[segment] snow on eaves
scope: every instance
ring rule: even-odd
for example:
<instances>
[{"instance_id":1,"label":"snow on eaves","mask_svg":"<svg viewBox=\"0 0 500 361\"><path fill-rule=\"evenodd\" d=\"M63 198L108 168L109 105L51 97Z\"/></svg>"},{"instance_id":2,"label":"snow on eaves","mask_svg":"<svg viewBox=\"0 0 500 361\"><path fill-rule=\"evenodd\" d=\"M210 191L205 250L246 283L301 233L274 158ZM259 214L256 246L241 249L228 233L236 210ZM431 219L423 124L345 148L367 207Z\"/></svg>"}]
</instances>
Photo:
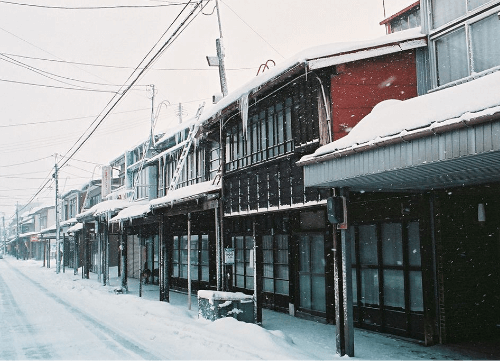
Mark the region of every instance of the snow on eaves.
<instances>
[{"instance_id":1,"label":"snow on eaves","mask_svg":"<svg viewBox=\"0 0 500 361\"><path fill-rule=\"evenodd\" d=\"M140 201L129 206L123 209L114 217L109 222L116 222L128 220L141 217L145 215L150 212L151 208L150 203L146 201Z\"/></svg>"},{"instance_id":2,"label":"snow on eaves","mask_svg":"<svg viewBox=\"0 0 500 361\"><path fill-rule=\"evenodd\" d=\"M67 233L74 233L78 231L83 229L83 223L78 222L69 228L66 232Z\"/></svg>"},{"instance_id":3,"label":"snow on eaves","mask_svg":"<svg viewBox=\"0 0 500 361\"><path fill-rule=\"evenodd\" d=\"M237 101L244 95L254 92L258 88L301 63L306 63L311 60L347 53L356 52L360 52L366 49L379 47L391 44L423 38L425 35L421 33L421 28L419 27L386 35L372 40L327 44L310 48L302 51L290 58L272 68L267 70L261 74L234 91L230 92L227 96L221 99L218 103L211 106L203 112L199 120L203 124L225 108ZM357 60L353 57L350 61Z\"/></svg>"},{"instance_id":4,"label":"snow on eaves","mask_svg":"<svg viewBox=\"0 0 500 361\"><path fill-rule=\"evenodd\" d=\"M128 200L117 199L111 200L104 201L95 205L89 209L76 215L77 220L81 221L82 220L89 217L93 217L101 215L108 212L115 212L127 207L131 205L131 202Z\"/></svg>"},{"instance_id":5,"label":"snow on eaves","mask_svg":"<svg viewBox=\"0 0 500 361\"><path fill-rule=\"evenodd\" d=\"M150 201L151 208L157 208L161 207L165 205L176 203L180 201L199 198L207 194L212 193L219 190L222 186L212 184L212 180L203 182L184 187L171 191L169 191L167 195L163 197L155 199Z\"/></svg>"},{"instance_id":6,"label":"snow on eaves","mask_svg":"<svg viewBox=\"0 0 500 361\"><path fill-rule=\"evenodd\" d=\"M304 164L320 160L325 157L338 153L380 143L394 137L399 138L405 137L413 133L431 130L439 126L465 122L479 117L491 115L500 112L500 71L492 73L462 84L440 90L403 101L393 99L384 101L375 106L372 111L355 126L349 134L342 138L318 148L313 154L302 157L298 164Z\"/></svg>"}]
</instances>

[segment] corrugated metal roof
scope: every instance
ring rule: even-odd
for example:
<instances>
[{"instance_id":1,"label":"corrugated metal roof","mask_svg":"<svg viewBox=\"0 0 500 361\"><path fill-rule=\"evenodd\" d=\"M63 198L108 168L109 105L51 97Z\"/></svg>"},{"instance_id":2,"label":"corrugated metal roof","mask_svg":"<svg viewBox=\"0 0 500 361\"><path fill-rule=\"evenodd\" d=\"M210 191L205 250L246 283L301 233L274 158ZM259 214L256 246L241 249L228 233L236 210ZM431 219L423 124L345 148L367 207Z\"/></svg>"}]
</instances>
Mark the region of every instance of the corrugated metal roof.
<instances>
[{"instance_id":1,"label":"corrugated metal roof","mask_svg":"<svg viewBox=\"0 0 500 361\"><path fill-rule=\"evenodd\" d=\"M485 183L496 181L500 181L500 119L496 121L477 125L469 128L457 129L438 135L431 135L403 143L393 144L339 158L331 159L318 163L309 164L304 167L305 187L348 187L354 190L383 191L427 190Z\"/></svg>"}]
</instances>

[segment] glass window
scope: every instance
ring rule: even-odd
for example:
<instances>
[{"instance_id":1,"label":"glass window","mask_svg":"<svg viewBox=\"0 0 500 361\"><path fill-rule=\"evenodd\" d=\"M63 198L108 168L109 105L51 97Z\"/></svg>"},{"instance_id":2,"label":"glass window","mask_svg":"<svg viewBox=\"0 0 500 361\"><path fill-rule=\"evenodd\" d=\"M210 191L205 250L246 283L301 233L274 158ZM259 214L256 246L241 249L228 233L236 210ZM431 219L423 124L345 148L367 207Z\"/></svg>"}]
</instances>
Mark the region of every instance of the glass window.
<instances>
[{"instance_id":1,"label":"glass window","mask_svg":"<svg viewBox=\"0 0 500 361\"><path fill-rule=\"evenodd\" d=\"M365 305L379 305L379 288L378 269L361 269L361 303Z\"/></svg>"},{"instance_id":2,"label":"glass window","mask_svg":"<svg viewBox=\"0 0 500 361\"><path fill-rule=\"evenodd\" d=\"M383 264L386 265L403 266L403 256L402 233L402 227L401 223L384 223L381 228L382 234L382 252Z\"/></svg>"},{"instance_id":3,"label":"glass window","mask_svg":"<svg viewBox=\"0 0 500 361\"><path fill-rule=\"evenodd\" d=\"M408 222L408 253L409 253L408 257L410 266L420 266L421 264L420 244L419 233L419 222Z\"/></svg>"},{"instance_id":4,"label":"glass window","mask_svg":"<svg viewBox=\"0 0 500 361\"><path fill-rule=\"evenodd\" d=\"M378 261L377 250L377 244L376 225L364 225L359 227L359 238L360 260L361 264L366 265L377 265Z\"/></svg>"},{"instance_id":5,"label":"glass window","mask_svg":"<svg viewBox=\"0 0 500 361\"><path fill-rule=\"evenodd\" d=\"M469 75L468 69L467 50L467 46L464 28L461 28L436 40L435 44L436 48L437 71L438 85L442 85L458 79L464 78Z\"/></svg>"},{"instance_id":6,"label":"glass window","mask_svg":"<svg viewBox=\"0 0 500 361\"><path fill-rule=\"evenodd\" d=\"M254 275L253 265L251 262L251 255L253 252L253 238L248 236L238 236L233 238L233 242L235 250L235 286L240 288L253 289L254 286L253 281L253 273Z\"/></svg>"},{"instance_id":7,"label":"glass window","mask_svg":"<svg viewBox=\"0 0 500 361\"><path fill-rule=\"evenodd\" d=\"M498 41L500 33L500 21L496 13L493 15L489 16L484 19L470 25L470 32L472 48L472 69L476 72L480 72L494 67L500 65L500 41Z\"/></svg>"},{"instance_id":8,"label":"glass window","mask_svg":"<svg viewBox=\"0 0 500 361\"><path fill-rule=\"evenodd\" d=\"M468 0L468 9L469 11L474 9L478 7L491 1L492 0Z\"/></svg>"},{"instance_id":9,"label":"glass window","mask_svg":"<svg viewBox=\"0 0 500 361\"><path fill-rule=\"evenodd\" d=\"M405 309L404 284L404 275L403 270L384 269L383 273L384 279L383 283L384 285L384 305L387 306L401 308Z\"/></svg>"},{"instance_id":10,"label":"glass window","mask_svg":"<svg viewBox=\"0 0 500 361\"><path fill-rule=\"evenodd\" d=\"M452 1L446 0L432 0L433 27L436 28L462 16L466 14L466 4L465 0L456 0Z\"/></svg>"},{"instance_id":11,"label":"glass window","mask_svg":"<svg viewBox=\"0 0 500 361\"><path fill-rule=\"evenodd\" d=\"M208 235L202 235L201 238L200 264L201 270L201 280L204 281L208 282L209 280L209 250L208 239L209 241Z\"/></svg>"},{"instance_id":12,"label":"glass window","mask_svg":"<svg viewBox=\"0 0 500 361\"><path fill-rule=\"evenodd\" d=\"M293 142L292 133L292 98L287 98L285 102L285 115L286 139L287 143L286 150L288 152L292 150L292 140Z\"/></svg>"},{"instance_id":13,"label":"glass window","mask_svg":"<svg viewBox=\"0 0 500 361\"><path fill-rule=\"evenodd\" d=\"M423 312L423 301L422 280L422 276L421 271L410 271L409 274L410 299L410 307L411 311Z\"/></svg>"}]
</instances>

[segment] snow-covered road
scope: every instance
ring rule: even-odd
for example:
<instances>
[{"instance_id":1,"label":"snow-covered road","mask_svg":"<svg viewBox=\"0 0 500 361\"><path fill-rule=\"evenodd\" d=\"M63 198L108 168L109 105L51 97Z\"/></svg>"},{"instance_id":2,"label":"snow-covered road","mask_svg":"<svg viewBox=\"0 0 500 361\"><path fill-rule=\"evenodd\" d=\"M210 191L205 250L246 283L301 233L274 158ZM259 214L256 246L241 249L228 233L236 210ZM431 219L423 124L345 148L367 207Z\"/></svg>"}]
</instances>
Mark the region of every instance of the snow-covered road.
<instances>
[{"instance_id":1,"label":"snow-covered road","mask_svg":"<svg viewBox=\"0 0 500 361\"><path fill-rule=\"evenodd\" d=\"M72 269L56 274L55 269L42 267L42 261L20 260L8 256L0 260L0 360L39 359L103 360L118 359L201 359L205 360L242 359L331 359L342 359L335 354L335 326L305 320L269 310L263 310L263 327L236 321L230 317L212 322L198 318L196 300L193 296L193 310L187 310L186 294L170 293L170 303L160 302L158 286L144 285L142 298L138 297L138 280L129 279L130 294L115 294L114 289L118 287L119 281L115 271L110 285L104 286L97 280L97 276L91 272L91 279L82 279L80 275L74 275ZM477 359L492 358L483 353L472 353L440 345L426 347L394 337L355 329L355 355L357 359L440 359Z\"/></svg>"},{"instance_id":2,"label":"snow-covered road","mask_svg":"<svg viewBox=\"0 0 500 361\"><path fill-rule=\"evenodd\" d=\"M15 268L9 267L7 262L0 262L0 319L2 320L0 330L0 359L153 359L161 359L170 358L168 354L156 355L146 349L118 331L110 328L84 310L74 306Z\"/></svg>"}]
</instances>

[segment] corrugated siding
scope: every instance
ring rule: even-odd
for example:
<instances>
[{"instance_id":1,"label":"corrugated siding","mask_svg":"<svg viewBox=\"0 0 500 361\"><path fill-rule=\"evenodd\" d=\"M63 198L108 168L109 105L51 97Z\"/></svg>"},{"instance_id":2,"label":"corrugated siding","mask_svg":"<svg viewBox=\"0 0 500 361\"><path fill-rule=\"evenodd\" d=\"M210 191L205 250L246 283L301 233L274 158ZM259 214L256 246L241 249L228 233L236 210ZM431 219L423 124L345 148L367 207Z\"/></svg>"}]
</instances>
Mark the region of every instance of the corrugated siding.
<instances>
[{"instance_id":1,"label":"corrugated siding","mask_svg":"<svg viewBox=\"0 0 500 361\"><path fill-rule=\"evenodd\" d=\"M326 186L330 187L343 186L388 189L410 187L420 189L439 187L473 182L488 181L500 178L500 158L497 153L500 149L500 121L483 124L473 127L456 130L439 135L435 135L407 142L379 148L315 164L305 165L304 170L306 187L317 186Z\"/></svg>"}]
</instances>

